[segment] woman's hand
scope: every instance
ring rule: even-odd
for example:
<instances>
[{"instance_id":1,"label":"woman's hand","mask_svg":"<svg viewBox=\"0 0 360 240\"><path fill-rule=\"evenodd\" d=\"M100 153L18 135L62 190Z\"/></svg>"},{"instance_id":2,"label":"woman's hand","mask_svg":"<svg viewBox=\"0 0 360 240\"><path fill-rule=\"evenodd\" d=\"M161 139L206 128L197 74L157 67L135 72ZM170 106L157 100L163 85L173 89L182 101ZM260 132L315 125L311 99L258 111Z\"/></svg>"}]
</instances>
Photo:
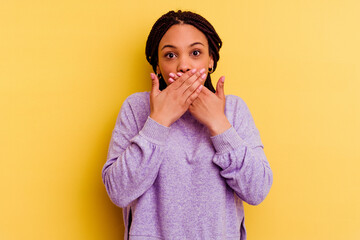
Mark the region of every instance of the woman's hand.
<instances>
[{"instance_id":1,"label":"woman's hand","mask_svg":"<svg viewBox=\"0 0 360 240\"><path fill-rule=\"evenodd\" d=\"M201 123L208 127L211 137L222 133L231 127L231 125L225 115L225 103L224 82L225 78L223 75L217 82L216 90L215 94L205 87L204 87L199 95L192 103L189 108L190 113Z\"/></svg>"},{"instance_id":2,"label":"woman's hand","mask_svg":"<svg viewBox=\"0 0 360 240\"><path fill-rule=\"evenodd\" d=\"M170 83L165 90L161 91L159 89L159 81L157 77L154 73L151 73L152 83L152 89L150 95L150 106L151 110L150 117L158 123L168 127L174 122L182 116L188 109L190 105L198 96L202 90L203 86L202 85L206 78L205 69L198 71L194 69L183 74L178 74L182 76L176 77L176 81L172 78L168 78Z\"/></svg>"}]
</instances>

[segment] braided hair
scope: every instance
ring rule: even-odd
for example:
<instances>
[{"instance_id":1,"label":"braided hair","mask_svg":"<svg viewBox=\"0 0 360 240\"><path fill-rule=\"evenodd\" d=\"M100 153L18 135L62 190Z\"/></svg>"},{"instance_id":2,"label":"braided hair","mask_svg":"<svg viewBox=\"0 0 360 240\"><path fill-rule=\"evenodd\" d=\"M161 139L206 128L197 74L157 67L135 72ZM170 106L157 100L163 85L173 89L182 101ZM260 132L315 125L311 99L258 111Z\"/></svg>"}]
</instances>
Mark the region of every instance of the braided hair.
<instances>
[{"instance_id":1,"label":"braided hair","mask_svg":"<svg viewBox=\"0 0 360 240\"><path fill-rule=\"evenodd\" d=\"M206 37L208 41L209 47L209 55L212 56L214 62L213 71L216 69L217 63L220 57L219 52L222 45L222 41L216 32L214 28L206 19L199 15L195 13L188 11L184 11L178 10L177 12L173 11L170 11L162 16L156 21L151 30L147 39L145 52L147 61L149 62L155 73L158 63L158 50L159 44L162 38L171 26L178 24L187 24L191 25L195 27L203 33ZM213 92L216 92L211 82L210 72L205 81L204 86ZM163 77L159 75L159 85L160 90L164 90L167 86Z\"/></svg>"}]
</instances>

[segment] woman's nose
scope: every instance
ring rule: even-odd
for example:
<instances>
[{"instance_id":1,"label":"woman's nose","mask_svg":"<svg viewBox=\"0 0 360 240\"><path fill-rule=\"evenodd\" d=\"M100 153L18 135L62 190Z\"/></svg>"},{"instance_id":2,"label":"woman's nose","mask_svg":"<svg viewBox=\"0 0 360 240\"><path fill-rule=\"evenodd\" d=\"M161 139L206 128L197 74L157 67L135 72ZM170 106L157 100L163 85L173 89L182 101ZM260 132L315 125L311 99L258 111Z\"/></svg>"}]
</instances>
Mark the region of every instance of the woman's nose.
<instances>
[{"instance_id":1,"label":"woman's nose","mask_svg":"<svg viewBox=\"0 0 360 240\"><path fill-rule=\"evenodd\" d=\"M191 68L190 64L189 63L185 58L181 58L178 64L177 71L177 72L181 72L184 73L190 70Z\"/></svg>"}]
</instances>

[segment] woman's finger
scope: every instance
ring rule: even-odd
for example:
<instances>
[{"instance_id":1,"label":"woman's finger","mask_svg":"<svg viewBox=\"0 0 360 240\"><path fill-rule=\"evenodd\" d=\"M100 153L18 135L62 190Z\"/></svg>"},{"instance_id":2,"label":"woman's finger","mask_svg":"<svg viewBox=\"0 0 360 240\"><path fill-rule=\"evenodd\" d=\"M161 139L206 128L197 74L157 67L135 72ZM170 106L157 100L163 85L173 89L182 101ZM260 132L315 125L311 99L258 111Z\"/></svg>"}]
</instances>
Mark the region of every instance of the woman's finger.
<instances>
[{"instance_id":1,"label":"woman's finger","mask_svg":"<svg viewBox=\"0 0 360 240\"><path fill-rule=\"evenodd\" d=\"M178 80L179 76L173 73L170 73L169 75L169 79L168 80L170 84L177 80Z\"/></svg>"},{"instance_id":2,"label":"woman's finger","mask_svg":"<svg viewBox=\"0 0 360 240\"><path fill-rule=\"evenodd\" d=\"M207 74L203 73L193 82L192 83L184 92L184 98L186 99L190 97L193 93L193 92L197 90L200 85L202 86L205 81L206 77L206 75Z\"/></svg>"},{"instance_id":3,"label":"woman's finger","mask_svg":"<svg viewBox=\"0 0 360 240\"><path fill-rule=\"evenodd\" d=\"M224 85L225 77L223 76L221 77L220 78L217 83L216 90L216 94L219 98L224 99L225 97L224 89Z\"/></svg>"},{"instance_id":4,"label":"woman's finger","mask_svg":"<svg viewBox=\"0 0 360 240\"><path fill-rule=\"evenodd\" d=\"M186 81L196 73L198 71L195 69L191 69L193 70L188 71L185 73L170 85L170 87L176 89L180 88L185 81Z\"/></svg>"},{"instance_id":5,"label":"woman's finger","mask_svg":"<svg viewBox=\"0 0 360 240\"><path fill-rule=\"evenodd\" d=\"M169 77L176 81L180 76L176 75L178 74L171 73L170 72Z\"/></svg>"},{"instance_id":6,"label":"woman's finger","mask_svg":"<svg viewBox=\"0 0 360 240\"><path fill-rule=\"evenodd\" d=\"M192 94L187 98L186 102L187 106L190 106L197 98L201 92L204 87L203 85L199 85L193 93L192 91Z\"/></svg>"},{"instance_id":7,"label":"woman's finger","mask_svg":"<svg viewBox=\"0 0 360 240\"><path fill-rule=\"evenodd\" d=\"M180 87L184 94L197 80L201 80L200 81L203 79L199 79L204 76L204 73L206 78L205 70L204 68L202 69L191 76L186 80L184 81ZM196 89L197 85L195 88L191 88L191 92L192 92Z\"/></svg>"},{"instance_id":8,"label":"woman's finger","mask_svg":"<svg viewBox=\"0 0 360 240\"><path fill-rule=\"evenodd\" d=\"M151 73L150 72L150 76L152 80L152 84L151 95L156 95L154 96L158 95L159 91L160 93L159 86L159 81L156 75L157 74Z\"/></svg>"}]
</instances>

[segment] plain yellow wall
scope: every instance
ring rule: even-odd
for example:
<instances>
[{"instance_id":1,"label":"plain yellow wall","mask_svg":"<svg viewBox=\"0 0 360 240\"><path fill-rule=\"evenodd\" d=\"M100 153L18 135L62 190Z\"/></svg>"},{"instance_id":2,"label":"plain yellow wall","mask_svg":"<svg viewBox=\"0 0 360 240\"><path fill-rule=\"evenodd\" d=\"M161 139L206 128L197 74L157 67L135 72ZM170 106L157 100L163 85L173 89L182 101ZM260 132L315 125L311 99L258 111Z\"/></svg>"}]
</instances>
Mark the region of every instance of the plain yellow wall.
<instances>
[{"instance_id":1,"label":"plain yellow wall","mask_svg":"<svg viewBox=\"0 0 360 240\"><path fill-rule=\"evenodd\" d=\"M123 229L121 210L112 204L108 198L101 180L101 170L106 158L108 144L118 111L126 97L132 93L150 90L149 66L145 59L144 50L146 38L154 21L169 9L184 9L196 11L205 17L215 26L224 43L218 68L214 74L215 80L222 75L226 76L226 93L238 95L246 101L253 115L265 146L265 151L274 173L274 184L266 200L256 207L246 205L245 214L249 240L277 239L360 239L360 153L359 149L360 125L360 2L356 0L339 0L205 1L114 1L74 0L52 1L0 0L0 239L122 239Z\"/></svg>"}]
</instances>

